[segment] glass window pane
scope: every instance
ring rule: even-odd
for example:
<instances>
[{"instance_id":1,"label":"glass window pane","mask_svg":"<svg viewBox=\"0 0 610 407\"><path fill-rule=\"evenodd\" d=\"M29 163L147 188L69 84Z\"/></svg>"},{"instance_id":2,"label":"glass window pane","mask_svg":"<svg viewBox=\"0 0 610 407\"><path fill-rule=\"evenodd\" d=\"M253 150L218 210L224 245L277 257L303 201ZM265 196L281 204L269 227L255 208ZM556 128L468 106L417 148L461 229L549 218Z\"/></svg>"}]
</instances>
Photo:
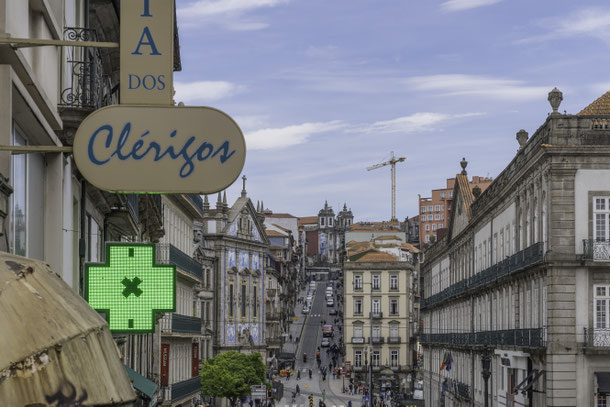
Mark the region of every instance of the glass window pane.
<instances>
[{"instance_id":1,"label":"glass window pane","mask_svg":"<svg viewBox=\"0 0 610 407\"><path fill-rule=\"evenodd\" d=\"M596 214L595 217L595 239L598 240L605 240L606 238L606 214Z\"/></svg>"},{"instance_id":2,"label":"glass window pane","mask_svg":"<svg viewBox=\"0 0 610 407\"><path fill-rule=\"evenodd\" d=\"M606 319L607 313L606 300L596 300L596 313L595 318L596 328L607 328Z\"/></svg>"},{"instance_id":3,"label":"glass window pane","mask_svg":"<svg viewBox=\"0 0 610 407\"><path fill-rule=\"evenodd\" d=\"M26 154L12 156L12 184L14 191L11 197L12 201L11 214L11 226L12 238L11 240L13 253L23 256L26 256L26 162ZM22 146L26 144L24 139L15 131L13 145Z\"/></svg>"}]
</instances>

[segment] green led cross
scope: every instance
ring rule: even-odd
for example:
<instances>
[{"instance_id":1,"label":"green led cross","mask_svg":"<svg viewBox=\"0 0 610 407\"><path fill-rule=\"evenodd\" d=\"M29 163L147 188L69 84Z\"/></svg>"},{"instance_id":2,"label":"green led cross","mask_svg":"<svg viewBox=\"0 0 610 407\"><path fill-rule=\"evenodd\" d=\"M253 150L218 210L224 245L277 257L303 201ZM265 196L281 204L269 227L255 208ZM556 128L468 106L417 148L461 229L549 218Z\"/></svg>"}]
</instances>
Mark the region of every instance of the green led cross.
<instances>
[{"instance_id":1,"label":"green led cross","mask_svg":"<svg viewBox=\"0 0 610 407\"><path fill-rule=\"evenodd\" d=\"M137 333L154 332L155 312L175 312L175 265L155 265L155 244L121 243L106 243L106 263L85 263L85 298L96 311L105 313L111 332Z\"/></svg>"}]
</instances>

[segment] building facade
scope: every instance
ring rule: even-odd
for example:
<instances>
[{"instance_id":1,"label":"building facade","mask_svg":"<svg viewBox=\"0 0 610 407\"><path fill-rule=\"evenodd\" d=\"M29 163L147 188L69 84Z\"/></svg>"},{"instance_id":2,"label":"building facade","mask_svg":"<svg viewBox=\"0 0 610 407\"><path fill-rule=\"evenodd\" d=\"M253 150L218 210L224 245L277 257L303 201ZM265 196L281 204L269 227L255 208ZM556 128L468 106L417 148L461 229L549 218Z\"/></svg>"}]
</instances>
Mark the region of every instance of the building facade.
<instances>
[{"instance_id":1,"label":"building facade","mask_svg":"<svg viewBox=\"0 0 610 407\"><path fill-rule=\"evenodd\" d=\"M344 261L345 251L345 232L353 223L353 214L346 204L336 217L333 209L325 202L324 206L319 212L317 217L307 217L299 218L298 222L298 226L301 232L300 235L305 239L301 241L300 245L306 247L307 261L309 265L339 264Z\"/></svg>"},{"instance_id":2,"label":"building facade","mask_svg":"<svg viewBox=\"0 0 610 407\"><path fill-rule=\"evenodd\" d=\"M345 360L350 362L356 379L368 388L371 379L367 372L370 364L373 376L374 393L378 393L387 386L388 380L382 380L382 375L386 378L393 377L389 382L393 392L405 392L407 387L402 382L412 370L412 351L414 344L411 323L416 320L413 311L413 292L416 279L414 275L415 265L409 262L399 262L390 254L374 251L368 251L351 257L344 264L345 287L344 291L345 301L343 322L345 327L344 338L346 352Z\"/></svg>"},{"instance_id":3,"label":"building facade","mask_svg":"<svg viewBox=\"0 0 610 407\"><path fill-rule=\"evenodd\" d=\"M516 133L520 148L511 162L477 199L472 195L465 169L457 177L451 218L447 235L428 250L422 270L424 279L424 298L422 304L423 332L419 338L424 347L424 394L429 405L483 406L485 397L482 358L486 354L490 355L489 404L503 406L603 406L607 404L610 346L608 330L608 288L610 280L604 270L610 260L608 253L608 199L610 187L610 149L606 141L610 135L608 127L610 94L606 94L576 115L557 113L563 95L555 89L548 94L553 111L530 139L524 129Z\"/></svg>"},{"instance_id":4,"label":"building facade","mask_svg":"<svg viewBox=\"0 0 610 407\"><path fill-rule=\"evenodd\" d=\"M231 350L245 353L260 352L263 359L267 361L265 325L265 307L266 273L264 261L270 244L263 227L264 214L256 210L246 193L244 179L244 188L241 195L230 208L226 201L226 192L222 198L219 192L215 210L211 209L206 197L203 216L203 237L214 251L216 259L215 278L216 283L215 314L215 331L214 350L215 354Z\"/></svg>"},{"instance_id":5,"label":"building facade","mask_svg":"<svg viewBox=\"0 0 610 407\"><path fill-rule=\"evenodd\" d=\"M446 187L442 189L431 190L431 197L422 197L419 194L419 247L422 249L424 244L429 244L438 239L437 231L447 229L451 211L456 178L450 178L446 180ZM485 190L493 180L487 177L473 176L471 181L469 181L470 188L473 189L478 186L481 192Z\"/></svg>"}]
</instances>

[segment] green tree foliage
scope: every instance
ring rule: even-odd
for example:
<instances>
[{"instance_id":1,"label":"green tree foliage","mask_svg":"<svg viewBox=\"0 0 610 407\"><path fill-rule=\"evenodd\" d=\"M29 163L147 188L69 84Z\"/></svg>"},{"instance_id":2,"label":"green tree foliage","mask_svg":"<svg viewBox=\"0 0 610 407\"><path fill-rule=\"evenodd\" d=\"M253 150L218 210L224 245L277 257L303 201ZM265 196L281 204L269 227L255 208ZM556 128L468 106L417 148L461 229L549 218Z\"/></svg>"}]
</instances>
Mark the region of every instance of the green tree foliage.
<instances>
[{"instance_id":1,"label":"green tree foliage","mask_svg":"<svg viewBox=\"0 0 610 407\"><path fill-rule=\"evenodd\" d=\"M231 405L235 405L236 401L244 398L250 394L250 386L264 384L266 367L262 361L260 353L248 354L244 354L233 351L219 354L215 357L204 362L200 373L201 379L201 389L205 396L212 397L227 397L230 401Z\"/></svg>"}]
</instances>

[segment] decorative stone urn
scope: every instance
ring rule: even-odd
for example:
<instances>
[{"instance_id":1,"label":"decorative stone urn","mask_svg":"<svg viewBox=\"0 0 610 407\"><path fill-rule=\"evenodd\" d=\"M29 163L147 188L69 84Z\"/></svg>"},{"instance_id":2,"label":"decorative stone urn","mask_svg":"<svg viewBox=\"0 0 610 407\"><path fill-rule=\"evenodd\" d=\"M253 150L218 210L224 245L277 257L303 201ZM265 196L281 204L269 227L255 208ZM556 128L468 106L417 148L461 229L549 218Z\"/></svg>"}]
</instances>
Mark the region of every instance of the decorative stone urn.
<instances>
[{"instance_id":1,"label":"decorative stone urn","mask_svg":"<svg viewBox=\"0 0 610 407\"><path fill-rule=\"evenodd\" d=\"M563 99L563 95L561 91L560 91L555 87L548 95L548 100L553 110L553 113L558 113L558 109Z\"/></svg>"}]
</instances>

